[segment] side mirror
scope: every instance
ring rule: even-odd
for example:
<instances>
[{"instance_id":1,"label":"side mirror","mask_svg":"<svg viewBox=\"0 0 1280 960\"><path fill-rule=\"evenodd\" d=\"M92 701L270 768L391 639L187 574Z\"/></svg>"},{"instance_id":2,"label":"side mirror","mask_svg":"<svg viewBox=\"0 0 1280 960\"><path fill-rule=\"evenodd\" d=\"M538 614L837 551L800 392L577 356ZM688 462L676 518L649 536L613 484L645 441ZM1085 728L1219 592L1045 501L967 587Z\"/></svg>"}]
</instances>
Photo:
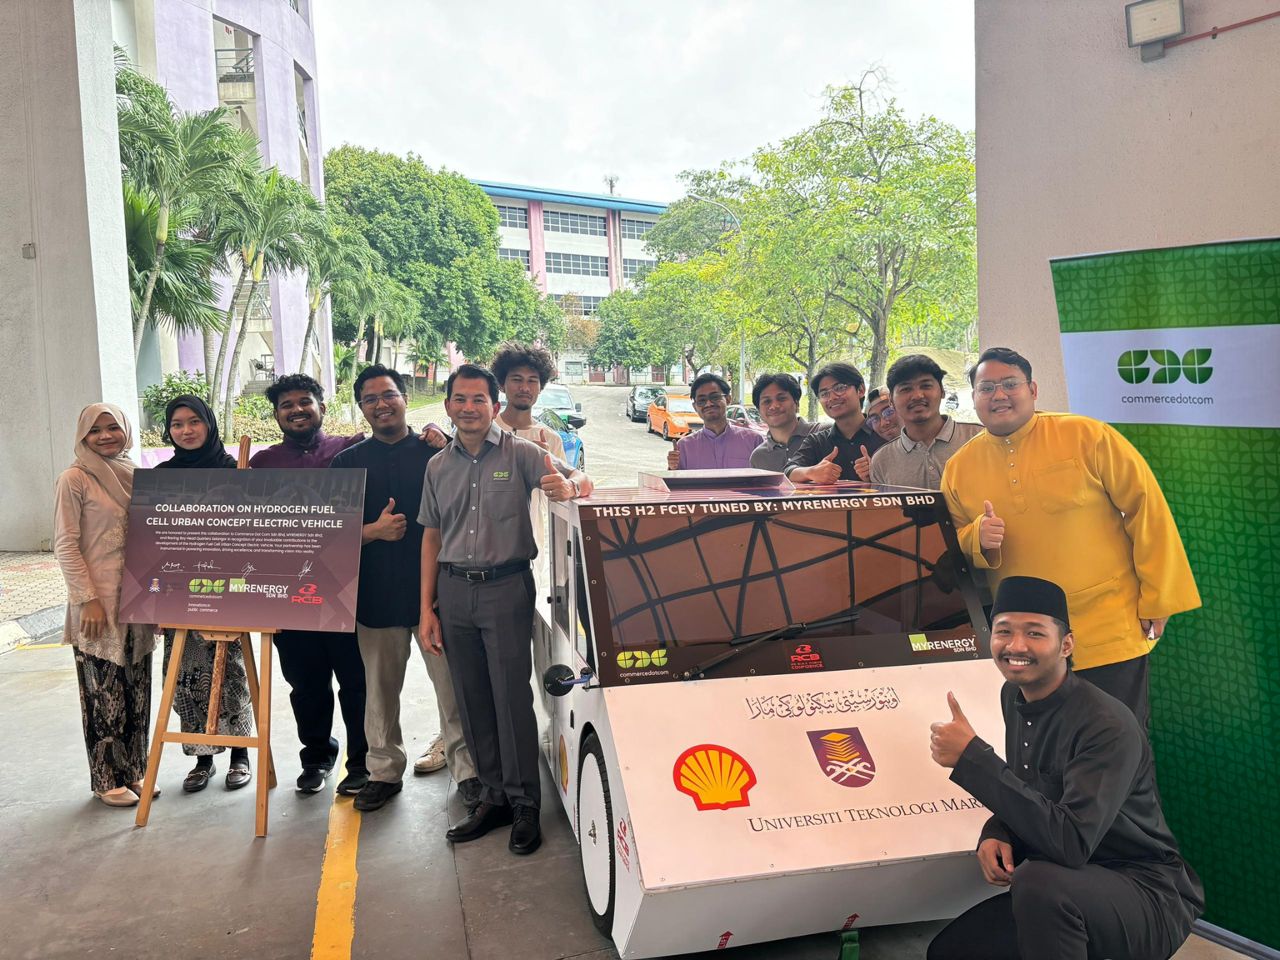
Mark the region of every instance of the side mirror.
<instances>
[{"instance_id":1,"label":"side mirror","mask_svg":"<svg viewBox=\"0 0 1280 960\"><path fill-rule=\"evenodd\" d=\"M579 402L575 404L575 411L581 413L582 411L582 404Z\"/></svg>"},{"instance_id":2,"label":"side mirror","mask_svg":"<svg viewBox=\"0 0 1280 960\"><path fill-rule=\"evenodd\" d=\"M584 669L582 677L575 677L573 670L569 666L562 664L553 664L547 668L542 677L543 689L552 696L559 697L567 695L575 686L584 684L593 679L593 675L589 669Z\"/></svg>"},{"instance_id":3,"label":"side mirror","mask_svg":"<svg viewBox=\"0 0 1280 960\"><path fill-rule=\"evenodd\" d=\"M572 427L576 429L580 428L585 425L586 421L585 417L578 415L571 415L566 418L566 422Z\"/></svg>"}]
</instances>

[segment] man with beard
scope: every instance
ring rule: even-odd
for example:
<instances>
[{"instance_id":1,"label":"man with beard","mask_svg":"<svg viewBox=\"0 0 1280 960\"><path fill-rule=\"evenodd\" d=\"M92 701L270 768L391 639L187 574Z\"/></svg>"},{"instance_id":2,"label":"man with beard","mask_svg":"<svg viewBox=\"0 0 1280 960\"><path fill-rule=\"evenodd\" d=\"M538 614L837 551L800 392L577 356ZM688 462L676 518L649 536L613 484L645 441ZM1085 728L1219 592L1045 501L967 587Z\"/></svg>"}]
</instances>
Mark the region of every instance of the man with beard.
<instances>
[{"instance_id":1,"label":"man with beard","mask_svg":"<svg viewBox=\"0 0 1280 960\"><path fill-rule=\"evenodd\" d=\"M703 422L702 428L680 439L675 449L668 452L668 470L741 469L749 466L751 454L761 441L759 435L749 428L732 423L727 418L727 408L731 393L727 381L713 373L702 373L691 383L690 392L694 408Z\"/></svg>"},{"instance_id":2,"label":"man with beard","mask_svg":"<svg viewBox=\"0 0 1280 960\"><path fill-rule=\"evenodd\" d=\"M867 423L862 410L865 381L861 373L851 364L835 361L819 369L812 378L811 388L817 395L824 411L833 421L832 425L812 431L786 463L785 474L794 482L819 483L834 483L842 479L858 480L855 463L865 450L872 454L884 444L883 438Z\"/></svg>"},{"instance_id":3,"label":"man with beard","mask_svg":"<svg viewBox=\"0 0 1280 960\"><path fill-rule=\"evenodd\" d=\"M768 434L753 451L750 458L750 467L782 472L790 455L798 450L804 439L817 427L798 415L801 390L796 379L788 374L764 374L755 381L752 393L753 402L769 430Z\"/></svg>"},{"instance_id":4,"label":"man with beard","mask_svg":"<svg viewBox=\"0 0 1280 960\"><path fill-rule=\"evenodd\" d=\"M493 359L492 371L506 398L506 404L500 410L494 421L500 428L537 444L557 458L563 460L565 456L563 442L558 432L533 420L532 411L542 390L557 375L554 360L545 348L529 346L508 340L500 345Z\"/></svg>"},{"instance_id":5,"label":"man with beard","mask_svg":"<svg viewBox=\"0 0 1280 960\"><path fill-rule=\"evenodd\" d=\"M940 412L945 393L943 382L944 372L934 360L924 355L909 355L899 359L889 368L887 392L897 413L894 423L901 423L900 433L870 458L865 478L876 483L936 490L940 488L943 470L948 459L967 441L983 430L978 424L958 423Z\"/></svg>"},{"instance_id":6,"label":"man with beard","mask_svg":"<svg viewBox=\"0 0 1280 960\"><path fill-rule=\"evenodd\" d=\"M1010 348L985 349L970 374L978 417L986 429L954 454L944 468L941 487L954 521L960 546L995 589L1001 578L1014 575L1046 576L1065 589L1078 640L1074 657L1078 674L1131 707L1144 730L1148 720L1148 656L1172 615L1199 607L1200 599L1181 538L1160 486L1142 455L1112 426L1081 415L1036 412L1037 389L1028 360Z\"/></svg>"},{"instance_id":7,"label":"man with beard","mask_svg":"<svg viewBox=\"0 0 1280 960\"><path fill-rule=\"evenodd\" d=\"M372 436L335 456L332 468L365 468L366 476L359 586L357 601L357 638L367 680L365 731L369 743L367 762L370 779L355 797L355 808L365 812L379 809L400 791L407 762L400 725L400 701L407 662L419 621L419 576L423 529L417 520L427 464L438 451L411 431L406 421L405 382L399 373L376 363L360 373L353 388L362 413L372 429ZM441 656L424 656L428 673L435 691L445 757L465 803L477 802L480 790L475 767L466 745L448 667Z\"/></svg>"},{"instance_id":8,"label":"man with beard","mask_svg":"<svg viewBox=\"0 0 1280 960\"><path fill-rule=\"evenodd\" d=\"M1000 696L1005 725L1005 760L975 734L954 695L948 694L951 720L931 725L930 749L935 763L953 770L949 778L992 811L980 835L977 858L986 882L1009 891L976 905L941 931L928 948L928 960L1084 960L1100 956L1117 960L1166 960L1181 946L1204 906L1203 889L1194 871L1183 860L1161 810L1149 741L1128 707L1070 671L1074 639L1068 619L1067 596L1057 584L1033 577L1013 576L1001 581L992 611L991 655L1006 680Z\"/></svg>"}]
</instances>

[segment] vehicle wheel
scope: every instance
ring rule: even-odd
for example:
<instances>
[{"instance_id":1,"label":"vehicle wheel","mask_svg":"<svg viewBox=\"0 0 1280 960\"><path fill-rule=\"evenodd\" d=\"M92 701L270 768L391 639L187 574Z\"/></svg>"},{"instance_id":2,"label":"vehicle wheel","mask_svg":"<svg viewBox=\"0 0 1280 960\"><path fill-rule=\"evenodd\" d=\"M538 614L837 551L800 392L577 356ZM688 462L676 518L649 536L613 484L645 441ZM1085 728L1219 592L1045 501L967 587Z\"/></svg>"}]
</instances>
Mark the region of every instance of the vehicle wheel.
<instances>
[{"instance_id":1,"label":"vehicle wheel","mask_svg":"<svg viewBox=\"0 0 1280 960\"><path fill-rule=\"evenodd\" d=\"M616 889L615 840L611 798L602 748L596 734L590 733L583 741L578 770L578 831L581 861L589 908L595 926L606 936L612 936Z\"/></svg>"},{"instance_id":2,"label":"vehicle wheel","mask_svg":"<svg viewBox=\"0 0 1280 960\"><path fill-rule=\"evenodd\" d=\"M664 423L662 430L662 438L666 441L670 441L669 430L669 424Z\"/></svg>"},{"instance_id":3,"label":"vehicle wheel","mask_svg":"<svg viewBox=\"0 0 1280 960\"><path fill-rule=\"evenodd\" d=\"M647 433L651 434L655 433L651 419L646 416Z\"/></svg>"},{"instance_id":4,"label":"vehicle wheel","mask_svg":"<svg viewBox=\"0 0 1280 960\"><path fill-rule=\"evenodd\" d=\"M581 445L579 448L576 467L577 470L585 472L585 448Z\"/></svg>"}]
</instances>

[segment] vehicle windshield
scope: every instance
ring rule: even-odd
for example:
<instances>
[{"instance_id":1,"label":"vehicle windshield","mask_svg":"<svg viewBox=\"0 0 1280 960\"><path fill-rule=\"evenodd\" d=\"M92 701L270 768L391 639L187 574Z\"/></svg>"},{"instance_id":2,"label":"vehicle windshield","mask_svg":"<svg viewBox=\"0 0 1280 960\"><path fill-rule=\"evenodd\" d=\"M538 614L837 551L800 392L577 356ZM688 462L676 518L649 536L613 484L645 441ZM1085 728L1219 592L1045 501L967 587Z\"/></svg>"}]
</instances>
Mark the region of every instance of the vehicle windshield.
<instances>
[{"instance_id":1,"label":"vehicle windshield","mask_svg":"<svg viewBox=\"0 0 1280 960\"><path fill-rule=\"evenodd\" d=\"M692 402L689 398L668 398L668 408L671 412L688 413L692 413L696 412Z\"/></svg>"},{"instance_id":2,"label":"vehicle windshield","mask_svg":"<svg viewBox=\"0 0 1280 960\"><path fill-rule=\"evenodd\" d=\"M743 410L747 419L750 421L758 424L763 422L761 417L755 407L744 407Z\"/></svg>"},{"instance_id":3,"label":"vehicle windshield","mask_svg":"<svg viewBox=\"0 0 1280 960\"><path fill-rule=\"evenodd\" d=\"M573 404L570 393L566 388L558 386L547 386L541 393L537 402L538 408L571 408Z\"/></svg>"}]
</instances>

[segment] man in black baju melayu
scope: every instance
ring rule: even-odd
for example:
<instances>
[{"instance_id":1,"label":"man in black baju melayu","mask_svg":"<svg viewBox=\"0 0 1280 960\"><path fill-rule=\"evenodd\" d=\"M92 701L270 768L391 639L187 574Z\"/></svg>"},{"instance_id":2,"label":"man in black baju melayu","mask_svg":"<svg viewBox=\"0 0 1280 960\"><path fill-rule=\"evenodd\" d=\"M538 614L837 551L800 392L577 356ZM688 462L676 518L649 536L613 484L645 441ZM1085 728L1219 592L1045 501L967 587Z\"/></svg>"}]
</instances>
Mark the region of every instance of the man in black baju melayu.
<instances>
[{"instance_id":1,"label":"man in black baju melayu","mask_svg":"<svg viewBox=\"0 0 1280 960\"><path fill-rule=\"evenodd\" d=\"M1031 577L1010 577L1001 582L992 611L991 655L1007 681L1000 696L1006 725L1006 761L974 733L953 695L948 695L953 719L931 725L933 760L952 769L951 779L992 811L979 841L978 861L987 882L1010 890L972 907L940 932L929 947L928 960L1093 960L1166 960L1182 945L1205 903L1197 874L1183 861L1160 808L1150 745L1127 706L1071 673L1070 661L1074 640L1069 628L1066 595L1055 583Z\"/></svg>"}]
</instances>

